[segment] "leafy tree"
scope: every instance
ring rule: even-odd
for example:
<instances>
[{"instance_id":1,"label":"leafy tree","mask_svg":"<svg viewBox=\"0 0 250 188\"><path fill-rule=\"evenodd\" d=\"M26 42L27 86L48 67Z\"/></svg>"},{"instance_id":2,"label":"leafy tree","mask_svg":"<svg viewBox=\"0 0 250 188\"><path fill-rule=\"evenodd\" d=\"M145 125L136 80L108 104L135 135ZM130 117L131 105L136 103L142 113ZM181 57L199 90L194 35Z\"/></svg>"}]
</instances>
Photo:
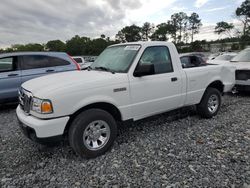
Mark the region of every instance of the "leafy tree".
<instances>
[{"instance_id":1,"label":"leafy tree","mask_svg":"<svg viewBox=\"0 0 250 188\"><path fill-rule=\"evenodd\" d=\"M249 30L250 24L250 2L249 0L245 0L241 5L241 6L236 9L236 16L240 19L243 24L243 35L245 36Z\"/></svg>"},{"instance_id":2,"label":"leafy tree","mask_svg":"<svg viewBox=\"0 0 250 188\"><path fill-rule=\"evenodd\" d=\"M65 45L65 43L59 40L55 40L49 41L45 44L47 45L41 44L17 44L13 45L9 48L4 49L0 49L0 53L10 52L17 51L45 51L43 50L56 51L66 52L72 55L99 55L107 46L118 43L120 41L114 41L107 37L100 36L100 38L90 40L92 39L85 37L81 37L77 35L68 40Z\"/></svg>"},{"instance_id":3,"label":"leafy tree","mask_svg":"<svg viewBox=\"0 0 250 188\"><path fill-rule=\"evenodd\" d=\"M106 41L109 42L111 41L109 36L108 38L107 36Z\"/></svg>"},{"instance_id":4,"label":"leafy tree","mask_svg":"<svg viewBox=\"0 0 250 188\"><path fill-rule=\"evenodd\" d=\"M198 40L194 41L195 42L191 43L191 47L192 51L200 52L203 51L202 44L202 42L200 41L196 41Z\"/></svg>"},{"instance_id":5,"label":"leafy tree","mask_svg":"<svg viewBox=\"0 0 250 188\"><path fill-rule=\"evenodd\" d=\"M177 33L178 29L177 22L176 18L170 18L172 19L167 22L167 23L169 26L170 31L169 29L169 31L171 36L174 40L174 43L177 44Z\"/></svg>"},{"instance_id":6,"label":"leafy tree","mask_svg":"<svg viewBox=\"0 0 250 188\"><path fill-rule=\"evenodd\" d=\"M182 39L182 35L186 30L187 28L188 18L187 14L183 12L178 12L180 13L176 13L171 16L171 19L174 24L176 31L180 32L179 33L179 35L177 36L179 43ZM175 35L175 42L176 40L176 33Z\"/></svg>"},{"instance_id":7,"label":"leafy tree","mask_svg":"<svg viewBox=\"0 0 250 188\"><path fill-rule=\"evenodd\" d=\"M217 34L222 35L220 34L225 34L229 36L231 39L231 31L234 27L235 26L231 23L229 23L222 21L220 22L218 22L215 27L215 31L213 31Z\"/></svg>"},{"instance_id":8,"label":"leafy tree","mask_svg":"<svg viewBox=\"0 0 250 188\"><path fill-rule=\"evenodd\" d=\"M9 49L8 51L25 51L24 48L25 45L21 44L15 44L10 46L12 47L10 48ZM10 50L11 48L13 50Z\"/></svg>"},{"instance_id":9,"label":"leafy tree","mask_svg":"<svg viewBox=\"0 0 250 188\"><path fill-rule=\"evenodd\" d=\"M189 23L188 30L192 31L191 32L191 42L193 42L193 38L194 34L198 34L199 32L200 27L202 26L201 19L199 19L199 15L196 13L192 13L191 16L188 17L188 25Z\"/></svg>"},{"instance_id":10,"label":"leafy tree","mask_svg":"<svg viewBox=\"0 0 250 188\"><path fill-rule=\"evenodd\" d=\"M11 47L10 47L6 49L5 48L4 52L11 52L16 51Z\"/></svg>"},{"instance_id":11,"label":"leafy tree","mask_svg":"<svg viewBox=\"0 0 250 188\"><path fill-rule=\"evenodd\" d=\"M183 35L183 40L187 45L190 35L186 30Z\"/></svg>"},{"instance_id":12,"label":"leafy tree","mask_svg":"<svg viewBox=\"0 0 250 188\"><path fill-rule=\"evenodd\" d=\"M36 43L28 43L30 44L22 45L18 44L12 45L13 52L14 51L44 51L44 45Z\"/></svg>"},{"instance_id":13,"label":"leafy tree","mask_svg":"<svg viewBox=\"0 0 250 188\"><path fill-rule=\"evenodd\" d=\"M4 49L1 48L0 51L0 53L4 53Z\"/></svg>"},{"instance_id":14,"label":"leafy tree","mask_svg":"<svg viewBox=\"0 0 250 188\"><path fill-rule=\"evenodd\" d=\"M171 33L171 29L172 29L171 25L170 25L167 23L162 23L156 26L156 28L157 28L153 34L152 34L151 38L152 40L161 41L167 41L169 40L169 36Z\"/></svg>"},{"instance_id":15,"label":"leafy tree","mask_svg":"<svg viewBox=\"0 0 250 188\"><path fill-rule=\"evenodd\" d=\"M60 40L51 40L53 41L48 41L46 45L46 47L49 51L53 51L64 52L66 48L66 44Z\"/></svg>"},{"instance_id":16,"label":"leafy tree","mask_svg":"<svg viewBox=\"0 0 250 188\"><path fill-rule=\"evenodd\" d=\"M125 43L126 41L125 35L122 31L118 31L118 33L116 35L116 40L120 42Z\"/></svg>"},{"instance_id":17,"label":"leafy tree","mask_svg":"<svg viewBox=\"0 0 250 188\"><path fill-rule=\"evenodd\" d=\"M98 39L94 39L90 41L89 41L86 47L86 51L85 51L84 55L98 55L109 45L108 43L105 39L101 38L96 38Z\"/></svg>"},{"instance_id":18,"label":"leafy tree","mask_svg":"<svg viewBox=\"0 0 250 188\"><path fill-rule=\"evenodd\" d=\"M107 37L103 34L101 34L101 38L104 39Z\"/></svg>"},{"instance_id":19,"label":"leafy tree","mask_svg":"<svg viewBox=\"0 0 250 188\"><path fill-rule=\"evenodd\" d=\"M132 26L128 26L124 27L121 31L120 30L116 36L119 41L122 42L126 42L124 41L129 42L138 41L142 39L141 34L141 29L140 27L135 25L130 25Z\"/></svg>"},{"instance_id":20,"label":"leafy tree","mask_svg":"<svg viewBox=\"0 0 250 188\"><path fill-rule=\"evenodd\" d=\"M144 40L148 41L148 40L150 37L152 33L153 29L153 25L148 22L145 22L142 27L141 29L142 37Z\"/></svg>"},{"instance_id":21,"label":"leafy tree","mask_svg":"<svg viewBox=\"0 0 250 188\"><path fill-rule=\"evenodd\" d=\"M90 40L90 38L85 37L81 37L77 35L70 39L71 40L66 41L66 52L70 54L71 55L81 55L85 54L86 48L88 47L86 47Z\"/></svg>"},{"instance_id":22,"label":"leafy tree","mask_svg":"<svg viewBox=\"0 0 250 188\"><path fill-rule=\"evenodd\" d=\"M241 49L243 49L247 46L250 45L250 34L245 34L247 35L243 35L240 39L240 43Z\"/></svg>"},{"instance_id":23,"label":"leafy tree","mask_svg":"<svg viewBox=\"0 0 250 188\"><path fill-rule=\"evenodd\" d=\"M156 28L157 28L150 38L152 39L150 40L157 41L167 41L168 39L167 34L168 34L166 26L166 23L162 23L156 26Z\"/></svg>"},{"instance_id":24,"label":"leafy tree","mask_svg":"<svg viewBox=\"0 0 250 188\"><path fill-rule=\"evenodd\" d=\"M235 50L233 51L238 50L239 50L239 44L232 44L231 49L231 50Z\"/></svg>"}]
</instances>

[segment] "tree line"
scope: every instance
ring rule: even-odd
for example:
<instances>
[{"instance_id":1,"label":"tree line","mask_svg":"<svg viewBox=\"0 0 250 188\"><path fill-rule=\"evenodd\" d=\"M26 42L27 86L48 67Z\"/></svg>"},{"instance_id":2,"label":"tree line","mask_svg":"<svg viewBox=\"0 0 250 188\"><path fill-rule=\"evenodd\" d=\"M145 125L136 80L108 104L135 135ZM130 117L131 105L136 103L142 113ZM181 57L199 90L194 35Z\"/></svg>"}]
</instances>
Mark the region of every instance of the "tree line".
<instances>
[{"instance_id":1,"label":"tree line","mask_svg":"<svg viewBox=\"0 0 250 188\"><path fill-rule=\"evenodd\" d=\"M0 52L25 51L53 51L66 52L72 55L99 55L107 46L118 43L153 40L156 41L173 41L178 47L187 44L191 47L185 51L191 51L200 49L202 44L207 44L215 42L234 42L236 41L242 44L242 46L249 45L248 41L250 41L250 0L245 0L235 11L235 16L239 19L242 24L242 30L237 29L234 24L223 21L217 22L213 32L220 36L225 35L227 38L209 42L205 40L199 41L194 41L194 36L199 33L202 26L201 20L198 14L194 12L189 16L184 12L174 13L166 22L155 25L146 21L142 26L140 26L134 24L123 28L117 33L114 41L102 34L98 39L92 39L86 36L81 37L77 35L66 41L56 40L49 41L45 44L25 44L27 45L16 44L4 50L0 48Z\"/></svg>"},{"instance_id":2,"label":"tree line","mask_svg":"<svg viewBox=\"0 0 250 188\"><path fill-rule=\"evenodd\" d=\"M130 42L142 40L146 41L150 40L159 41L168 41L169 39L173 39L173 42L177 44L184 41L186 42L190 39L188 38L191 37L191 42L193 42L193 38L195 34L199 33L200 27L202 26L201 19L200 19L198 14L196 13L192 13L189 17L186 13L182 12L180 12L172 15L171 14L171 19L169 20L165 23L161 23L156 26L155 25L148 22L145 22L142 27L140 27L136 25L127 26L120 30L116 36L116 39L120 42Z\"/></svg>"},{"instance_id":3,"label":"tree line","mask_svg":"<svg viewBox=\"0 0 250 188\"><path fill-rule=\"evenodd\" d=\"M98 55L108 46L117 43L116 41L112 41L107 37L106 39L105 35L101 35L101 37L96 39L91 39L88 37L81 37L77 35L73 37L65 42L64 42L60 40L53 40L49 41L45 44L31 43L33 44L16 44L4 50L0 48L0 53L8 52L25 51L49 51L66 52L72 56L77 55Z\"/></svg>"}]
</instances>

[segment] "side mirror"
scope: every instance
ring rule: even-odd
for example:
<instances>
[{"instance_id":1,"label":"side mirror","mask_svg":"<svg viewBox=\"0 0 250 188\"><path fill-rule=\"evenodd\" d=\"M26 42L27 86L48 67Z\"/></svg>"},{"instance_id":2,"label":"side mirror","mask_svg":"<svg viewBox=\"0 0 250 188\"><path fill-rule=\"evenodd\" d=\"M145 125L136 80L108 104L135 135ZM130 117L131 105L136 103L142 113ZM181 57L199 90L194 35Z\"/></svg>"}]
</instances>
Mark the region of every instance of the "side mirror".
<instances>
[{"instance_id":1,"label":"side mirror","mask_svg":"<svg viewBox=\"0 0 250 188\"><path fill-rule=\"evenodd\" d=\"M140 64L142 65L138 65L135 70L134 75L136 77L140 77L148 75L151 75L155 73L154 69L154 65L152 64Z\"/></svg>"}]
</instances>

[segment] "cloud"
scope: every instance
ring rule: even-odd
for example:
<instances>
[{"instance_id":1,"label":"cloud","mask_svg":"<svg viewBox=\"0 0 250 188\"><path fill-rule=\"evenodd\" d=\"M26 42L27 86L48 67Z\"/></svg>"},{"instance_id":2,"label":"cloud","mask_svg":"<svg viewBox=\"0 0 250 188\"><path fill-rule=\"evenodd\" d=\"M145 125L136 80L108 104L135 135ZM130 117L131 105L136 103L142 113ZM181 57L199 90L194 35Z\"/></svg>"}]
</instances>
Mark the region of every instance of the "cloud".
<instances>
[{"instance_id":1,"label":"cloud","mask_svg":"<svg viewBox=\"0 0 250 188\"><path fill-rule=\"evenodd\" d=\"M141 24L146 21L150 20L151 22L158 23L165 21L170 18L170 12L168 11L170 8L177 0L140 0L144 3L141 3L141 7L138 8L133 10L129 9L126 11L127 15L126 20L127 18L127 24L134 23ZM169 15L167 14L168 12L169 14Z\"/></svg>"},{"instance_id":2,"label":"cloud","mask_svg":"<svg viewBox=\"0 0 250 188\"><path fill-rule=\"evenodd\" d=\"M197 8L199 8L206 4L209 0L196 0L194 6Z\"/></svg>"},{"instance_id":3,"label":"cloud","mask_svg":"<svg viewBox=\"0 0 250 188\"><path fill-rule=\"evenodd\" d=\"M8 46L12 44L21 43L36 43L34 42L43 43L55 39L66 40L77 34L82 36L97 37L103 33L109 36L115 35L119 28L124 27L127 11L130 10L139 9L142 5L140 1L128 0L76 0L72 1L68 0L45 0L41 1L35 0L24 0L20 1L16 0L2 0L0 8L0 34L1 38L0 43L0 48Z\"/></svg>"},{"instance_id":4,"label":"cloud","mask_svg":"<svg viewBox=\"0 0 250 188\"><path fill-rule=\"evenodd\" d=\"M1 0L0 13L0 48L10 46L11 44L34 43L45 43L50 40L59 39L65 41L76 35L85 36L93 38L98 37L103 34L112 38L122 28L127 25L136 24L141 26L144 22L148 21L156 25L160 23L165 22L170 19L171 14L181 11L191 14L192 4L188 3L183 0L108 0L23 0ZM231 11L227 17L224 17L218 13L226 8L221 7L204 10L197 10L199 14L210 12L218 11L216 18L203 16L202 19L203 25L208 20L215 23L220 20L231 19ZM205 29L196 36L201 38L203 37L208 39L215 36L211 29L207 30ZM194 5L197 7L202 7L210 0L196 0ZM239 6L235 3L241 3L244 0L234 0L234 5ZM228 0L222 0L225 6L229 6ZM210 31L210 37L207 31ZM206 31L206 35L202 34Z\"/></svg>"},{"instance_id":5,"label":"cloud","mask_svg":"<svg viewBox=\"0 0 250 188\"><path fill-rule=\"evenodd\" d=\"M181 6L175 6L171 7L171 10L177 12L184 11L188 9L187 7Z\"/></svg>"},{"instance_id":6,"label":"cloud","mask_svg":"<svg viewBox=\"0 0 250 188\"><path fill-rule=\"evenodd\" d=\"M204 10L204 12L213 12L223 10L228 8L230 6L223 6L225 7L221 7L209 9Z\"/></svg>"},{"instance_id":7,"label":"cloud","mask_svg":"<svg viewBox=\"0 0 250 188\"><path fill-rule=\"evenodd\" d=\"M236 4L241 5L243 1L246 1L244 0L236 0Z\"/></svg>"}]
</instances>

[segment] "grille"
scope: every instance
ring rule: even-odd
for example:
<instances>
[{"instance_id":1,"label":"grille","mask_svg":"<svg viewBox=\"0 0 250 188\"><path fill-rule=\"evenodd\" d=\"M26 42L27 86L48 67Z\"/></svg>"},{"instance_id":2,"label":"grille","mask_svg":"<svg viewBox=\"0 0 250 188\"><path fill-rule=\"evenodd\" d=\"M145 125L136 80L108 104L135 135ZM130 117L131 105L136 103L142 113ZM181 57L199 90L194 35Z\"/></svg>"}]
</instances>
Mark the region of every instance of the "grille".
<instances>
[{"instance_id":1,"label":"grille","mask_svg":"<svg viewBox=\"0 0 250 188\"><path fill-rule=\"evenodd\" d=\"M22 88L19 91L19 103L21 107L24 111L25 113L29 114L31 106L32 96L32 94L31 93L27 91Z\"/></svg>"},{"instance_id":2,"label":"grille","mask_svg":"<svg viewBox=\"0 0 250 188\"><path fill-rule=\"evenodd\" d=\"M236 80L246 80L250 79L250 70L236 70Z\"/></svg>"}]
</instances>

